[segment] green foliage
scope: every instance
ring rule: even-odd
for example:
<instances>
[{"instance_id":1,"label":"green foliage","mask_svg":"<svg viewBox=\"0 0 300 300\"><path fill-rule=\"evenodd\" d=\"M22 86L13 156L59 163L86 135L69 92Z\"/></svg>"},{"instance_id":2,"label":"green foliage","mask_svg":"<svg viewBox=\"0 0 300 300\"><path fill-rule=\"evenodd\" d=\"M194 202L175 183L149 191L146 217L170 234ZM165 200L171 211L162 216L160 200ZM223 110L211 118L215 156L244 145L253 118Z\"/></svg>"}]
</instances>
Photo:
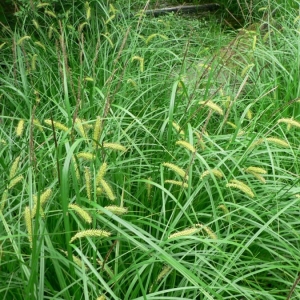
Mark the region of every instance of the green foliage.
<instances>
[{"instance_id":1,"label":"green foliage","mask_svg":"<svg viewBox=\"0 0 300 300\"><path fill-rule=\"evenodd\" d=\"M14 31L6 28L1 43L0 97L1 101L0 154L1 171L0 200L0 294L3 299L104 299L169 299L286 299L298 299L299 287L292 288L299 270L299 114L299 49L298 44L299 16L292 10L283 10L280 19L273 18L259 20L243 31L224 34L217 18L191 20L182 16L171 15L158 18L147 17L140 12L128 18L132 2L118 6L97 1L71 2L69 8L56 1L49 1L49 5L26 1L20 2L19 24ZM263 2L260 7L267 13L274 9Z\"/></svg>"}]
</instances>

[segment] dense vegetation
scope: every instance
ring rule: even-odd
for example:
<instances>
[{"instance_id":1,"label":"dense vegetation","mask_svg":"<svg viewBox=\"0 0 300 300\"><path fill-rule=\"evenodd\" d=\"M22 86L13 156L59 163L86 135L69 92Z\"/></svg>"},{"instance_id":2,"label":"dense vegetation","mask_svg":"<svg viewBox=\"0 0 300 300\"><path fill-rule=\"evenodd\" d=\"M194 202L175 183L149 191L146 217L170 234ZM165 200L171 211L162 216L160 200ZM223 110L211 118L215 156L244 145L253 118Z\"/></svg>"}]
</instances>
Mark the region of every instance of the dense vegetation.
<instances>
[{"instance_id":1,"label":"dense vegetation","mask_svg":"<svg viewBox=\"0 0 300 300\"><path fill-rule=\"evenodd\" d=\"M204 299L299 299L300 231L299 139L300 135L299 79L300 61L299 41L300 19L297 1L239 1L232 3L246 23L243 30L233 30L220 14L202 18L169 15L156 18L142 14L147 1L63 1L19 1L15 27L2 24L0 46L1 155L0 214L0 299Z\"/></svg>"}]
</instances>

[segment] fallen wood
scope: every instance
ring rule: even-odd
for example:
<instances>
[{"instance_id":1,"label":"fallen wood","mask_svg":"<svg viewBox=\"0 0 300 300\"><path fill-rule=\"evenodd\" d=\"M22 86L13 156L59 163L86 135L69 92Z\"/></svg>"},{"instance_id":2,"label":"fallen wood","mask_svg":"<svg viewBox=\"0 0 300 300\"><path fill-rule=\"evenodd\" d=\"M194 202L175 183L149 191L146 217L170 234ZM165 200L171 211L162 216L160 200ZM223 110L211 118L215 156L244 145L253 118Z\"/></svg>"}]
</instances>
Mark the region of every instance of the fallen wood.
<instances>
[{"instance_id":1,"label":"fallen wood","mask_svg":"<svg viewBox=\"0 0 300 300\"><path fill-rule=\"evenodd\" d=\"M147 15L153 15L154 17L167 14L172 12L176 13L180 12L181 13L191 13L208 12L215 11L219 9L220 5L216 3L207 3L209 4L193 5L182 5L173 7L169 7L158 9L146 10L144 13Z\"/></svg>"}]
</instances>

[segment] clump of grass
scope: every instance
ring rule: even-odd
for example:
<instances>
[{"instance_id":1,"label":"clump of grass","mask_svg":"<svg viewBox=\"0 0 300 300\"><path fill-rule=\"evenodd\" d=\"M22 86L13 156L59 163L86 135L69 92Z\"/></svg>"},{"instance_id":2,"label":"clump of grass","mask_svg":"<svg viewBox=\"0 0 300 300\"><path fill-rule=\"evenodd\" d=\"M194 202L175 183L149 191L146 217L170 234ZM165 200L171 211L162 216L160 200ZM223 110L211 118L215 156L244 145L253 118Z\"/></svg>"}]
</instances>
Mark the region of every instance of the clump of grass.
<instances>
[{"instance_id":1,"label":"clump of grass","mask_svg":"<svg viewBox=\"0 0 300 300\"><path fill-rule=\"evenodd\" d=\"M170 15L154 19L141 12L127 18L133 7L143 9L146 1L126 2L122 1L108 6L102 1L79 1L69 9L54 1L27 4L23 1L18 12L18 25L15 30L5 29L0 40L1 55L0 86L1 112L0 127L1 159L0 248L1 272L10 276L2 276L0 290L6 298L17 299L25 298L102 299L183 299L280 299L299 296L297 284L299 254L298 239L298 210L300 190L297 185L299 125L298 80L298 46L299 16L283 2L280 7L282 31L273 20L276 16L265 18L265 11L272 11L276 4L263 1L256 16L248 3L242 3L266 31L241 30L230 35L223 33L214 21ZM217 57L219 52L229 59L227 65ZM238 43L246 40L250 41L248 47L239 48Z\"/></svg>"}]
</instances>

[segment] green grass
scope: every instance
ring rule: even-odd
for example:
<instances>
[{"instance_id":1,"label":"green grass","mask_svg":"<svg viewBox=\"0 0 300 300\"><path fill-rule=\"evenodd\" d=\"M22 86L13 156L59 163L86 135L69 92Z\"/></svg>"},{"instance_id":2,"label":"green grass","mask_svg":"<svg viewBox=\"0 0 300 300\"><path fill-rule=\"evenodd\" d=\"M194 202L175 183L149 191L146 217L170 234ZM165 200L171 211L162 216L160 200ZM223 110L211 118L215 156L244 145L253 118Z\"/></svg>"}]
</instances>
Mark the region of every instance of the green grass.
<instances>
[{"instance_id":1,"label":"green grass","mask_svg":"<svg viewBox=\"0 0 300 300\"><path fill-rule=\"evenodd\" d=\"M142 2L108 5L99 2L69 4L69 10L51 1L48 7L24 6L14 30L6 29L1 40L0 97L1 101L0 154L1 175L0 194L0 299L77 299L151 299L299 299L300 291L296 283L300 263L299 246L299 116L299 17L287 2L278 3L279 15L270 20L269 32L256 32L246 36L248 47L237 46L229 56L228 47L239 33L224 31L220 17L194 19L173 15L155 18L138 15L128 17L132 6L137 7ZM258 9L267 7L267 1L256 7L253 16L259 24L263 13ZM75 211L70 204L75 204L88 213L91 219ZM83 237L73 238L79 232L91 229ZM286 125L295 119L294 127Z\"/></svg>"}]
</instances>

